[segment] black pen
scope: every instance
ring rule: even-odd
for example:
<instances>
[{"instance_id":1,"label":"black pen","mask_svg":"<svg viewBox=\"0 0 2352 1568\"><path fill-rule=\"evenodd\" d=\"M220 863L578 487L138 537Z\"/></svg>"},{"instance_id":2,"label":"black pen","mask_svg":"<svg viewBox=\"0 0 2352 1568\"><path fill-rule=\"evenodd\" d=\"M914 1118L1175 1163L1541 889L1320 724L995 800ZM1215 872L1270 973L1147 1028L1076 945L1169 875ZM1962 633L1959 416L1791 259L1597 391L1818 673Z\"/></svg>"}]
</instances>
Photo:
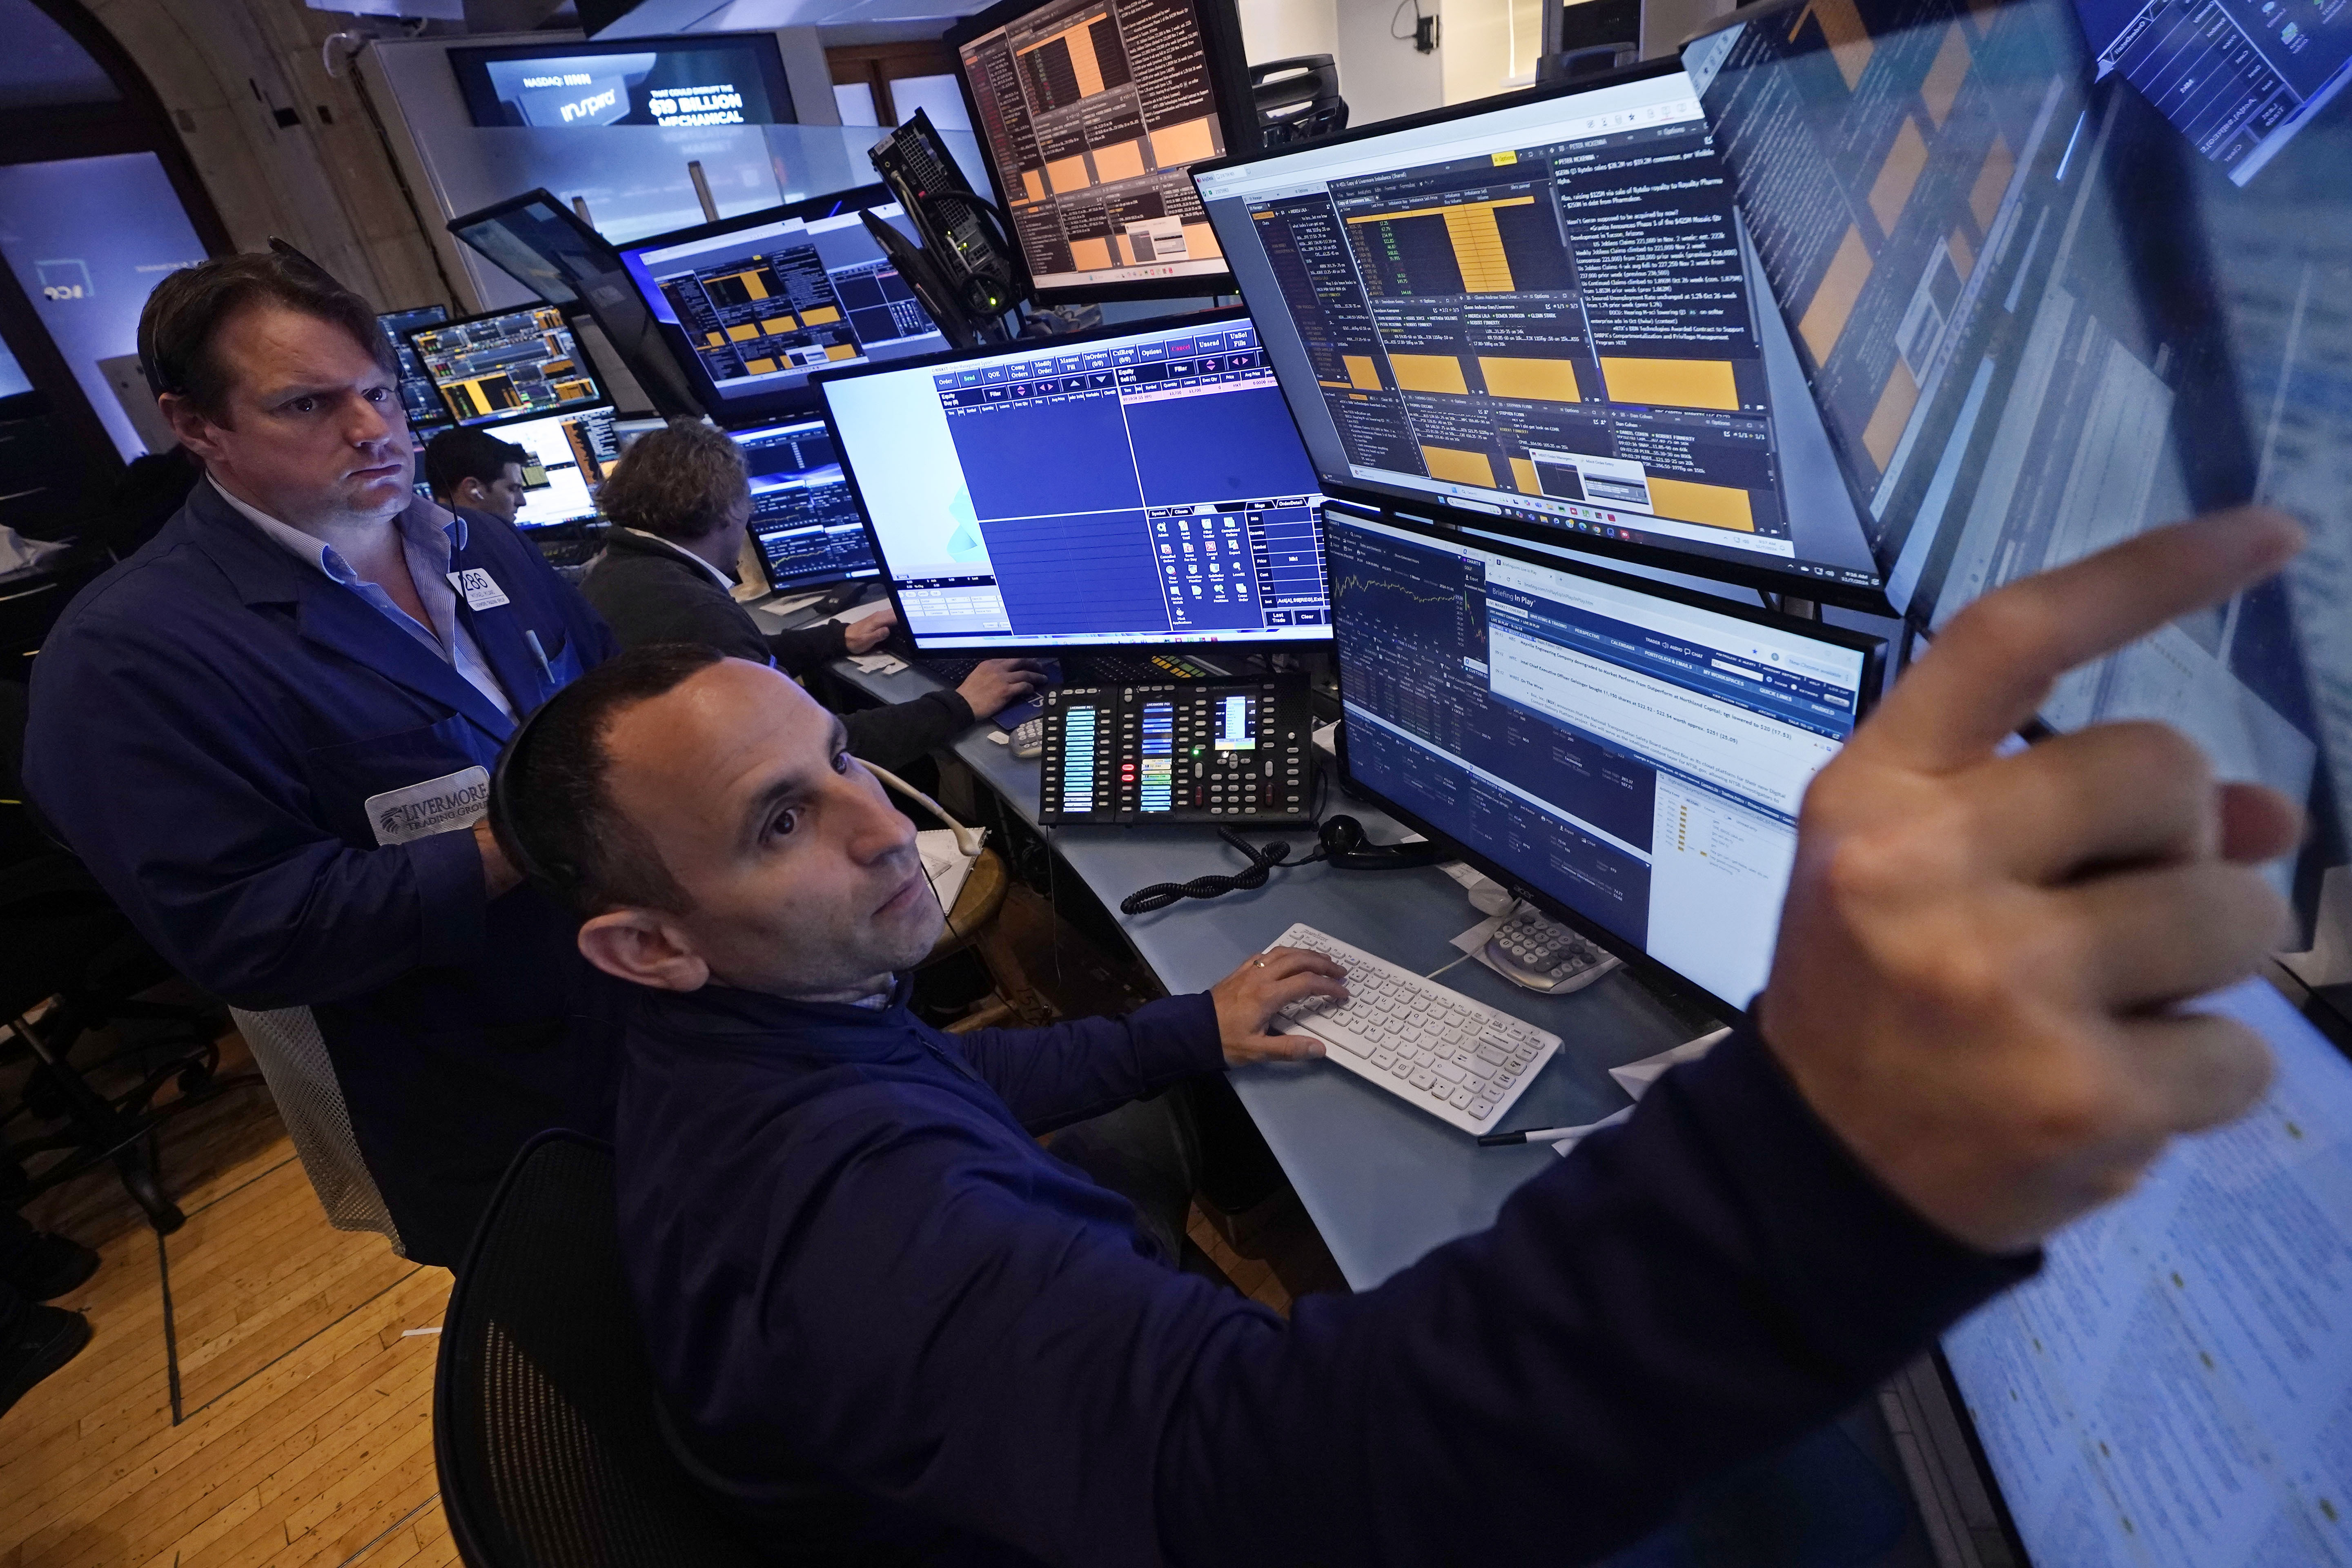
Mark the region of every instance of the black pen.
<instances>
[{"instance_id":1,"label":"black pen","mask_svg":"<svg viewBox=\"0 0 2352 1568\"><path fill-rule=\"evenodd\" d=\"M1576 1141L1592 1132L1622 1123L1632 1114L1634 1107L1629 1105L1610 1116L1591 1123L1579 1126L1547 1128L1497 1132L1477 1135L1476 1142L1482 1147L1507 1146L1533 1142L1560 1142Z\"/></svg>"},{"instance_id":2,"label":"black pen","mask_svg":"<svg viewBox=\"0 0 2352 1568\"><path fill-rule=\"evenodd\" d=\"M1535 1129L1496 1132L1476 1135L1478 1145L1490 1147L1516 1145L1530 1142L1549 1142L1580 1136L1591 1129L1584 1126L1574 1127Z\"/></svg>"}]
</instances>

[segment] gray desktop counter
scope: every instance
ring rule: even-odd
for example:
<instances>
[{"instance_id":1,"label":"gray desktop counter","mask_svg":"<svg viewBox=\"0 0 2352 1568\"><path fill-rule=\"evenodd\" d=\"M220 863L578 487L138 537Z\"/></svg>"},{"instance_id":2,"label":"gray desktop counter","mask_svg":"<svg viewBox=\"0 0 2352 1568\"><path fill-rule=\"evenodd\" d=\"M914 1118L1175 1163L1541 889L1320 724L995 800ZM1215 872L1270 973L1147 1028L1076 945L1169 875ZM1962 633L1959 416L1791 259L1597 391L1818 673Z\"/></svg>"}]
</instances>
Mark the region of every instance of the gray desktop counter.
<instances>
[{"instance_id":1,"label":"gray desktop counter","mask_svg":"<svg viewBox=\"0 0 2352 1568\"><path fill-rule=\"evenodd\" d=\"M1558 1158L1547 1145L1487 1148L1328 1062L1245 1068L1233 1074L1236 1089L1352 1287L1367 1289L1444 1242L1489 1226L1507 1194ZM1206 826L1070 826L1037 829L1116 919L1138 954L1171 994L1206 989L1299 921L1424 974L1462 955L1449 940L1483 919L1456 883L1438 869L1339 872L1323 864L1276 871L1266 887L1133 917L1115 915L1121 900L1146 885L1244 869L1241 859ZM1605 1069L1670 1047L1693 1033L1622 970L1563 998L1524 991L1471 961L1447 971L1440 982L1559 1035L1565 1044L1506 1118L1505 1130L1590 1122L1629 1103ZM1024 821L1036 826L1040 764L1014 760L982 723L952 748ZM938 686L918 669L876 677L839 661L832 673L875 699L897 702ZM1349 812L1384 842L1403 831L1373 808L1338 798L1335 788L1327 810ZM1292 832L1295 853L1313 847L1304 829Z\"/></svg>"}]
</instances>

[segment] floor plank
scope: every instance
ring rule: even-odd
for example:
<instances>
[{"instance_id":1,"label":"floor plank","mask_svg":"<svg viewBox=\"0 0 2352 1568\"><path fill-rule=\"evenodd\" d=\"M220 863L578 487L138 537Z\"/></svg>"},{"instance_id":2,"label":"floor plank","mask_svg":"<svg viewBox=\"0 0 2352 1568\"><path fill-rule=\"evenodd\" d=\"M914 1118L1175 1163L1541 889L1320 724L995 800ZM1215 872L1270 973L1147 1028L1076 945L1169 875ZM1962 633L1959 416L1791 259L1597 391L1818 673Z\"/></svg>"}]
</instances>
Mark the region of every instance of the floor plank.
<instances>
[{"instance_id":1,"label":"floor plank","mask_svg":"<svg viewBox=\"0 0 2352 1568\"><path fill-rule=\"evenodd\" d=\"M327 1223L267 1095L250 1091L204 1106L168 1124L161 1142L164 1180L189 1223L161 1244L108 1171L85 1176L27 1205L28 1218L98 1247L102 1264L93 1279L58 1303L87 1313L95 1337L79 1357L0 1416L0 1568L436 1568L457 1560L440 1510L431 1444L431 1390L439 1339L403 1331L438 1325L451 1283L446 1270L407 1263L374 1234L337 1232ZM184 1419L173 1423L165 1336L164 1266L168 1262ZM242 1043L224 1041L224 1071L246 1065Z\"/></svg>"}]
</instances>

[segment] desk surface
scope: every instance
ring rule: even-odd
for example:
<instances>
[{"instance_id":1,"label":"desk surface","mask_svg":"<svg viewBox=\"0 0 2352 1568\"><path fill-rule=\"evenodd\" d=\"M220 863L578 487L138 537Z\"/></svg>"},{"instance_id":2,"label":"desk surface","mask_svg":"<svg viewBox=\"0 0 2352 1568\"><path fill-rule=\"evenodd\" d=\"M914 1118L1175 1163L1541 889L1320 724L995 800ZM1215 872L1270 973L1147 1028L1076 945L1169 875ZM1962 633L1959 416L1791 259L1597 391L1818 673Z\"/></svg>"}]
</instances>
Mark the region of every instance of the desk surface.
<instances>
[{"instance_id":1,"label":"desk surface","mask_svg":"<svg viewBox=\"0 0 2352 1568\"><path fill-rule=\"evenodd\" d=\"M1370 1287L1439 1244L1490 1225L1506 1195L1557 1158L1546 1145L1489 1149L1338 1067L1318 1062L1240 1069L1233 1081L1352 1287ZM1172 994L1208 988L1298 921L1423 973L1461 956L1450 939L1483 919L1455 882L1434 868L1374 873L1337 871L1322 864L1276 873L1265 888L1118 920L1135 950ZM1563 998L1521 990L1472 961L1446 972L1441 983L1561 1036L1564 1046L1515 1104L1505 1129L1584 1124L1629 1102L1605 1069L1673 1047L1692 1033L1622 970ZM1145 885L1244 868L1239 858L1203 826L1068 826L1037 829L1108 910ZM985 722L961 738L952 750L1035 826L1040 764L1015 761ZM906 700L938 685L918 669L872 677L842 661L833 670L849 684L883 701ZM1372 807L1346 806L1384 841L1403 831Z\"/></svg>"}]
</instances>

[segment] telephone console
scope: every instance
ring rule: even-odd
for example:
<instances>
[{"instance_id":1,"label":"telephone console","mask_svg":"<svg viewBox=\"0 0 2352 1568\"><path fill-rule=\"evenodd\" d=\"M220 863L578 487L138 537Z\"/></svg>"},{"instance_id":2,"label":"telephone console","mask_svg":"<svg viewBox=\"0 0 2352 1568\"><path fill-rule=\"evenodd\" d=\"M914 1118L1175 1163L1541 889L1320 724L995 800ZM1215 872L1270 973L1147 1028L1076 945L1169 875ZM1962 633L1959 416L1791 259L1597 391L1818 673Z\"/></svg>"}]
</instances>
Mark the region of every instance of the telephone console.
<instances>
[{"instance_id":1,"label":"telephone console","mask_svg":"<svg viewBox=\"0 0 2352 1568\"><path fill-rule=\"evenodd\" d=\"M1060 687L1045 694L1040 819L1046 824L1183 822L1304 823L1309 821L1314 768L1310 690L1303 674L1263 679Z\"/></svg>"}]
</instances>

